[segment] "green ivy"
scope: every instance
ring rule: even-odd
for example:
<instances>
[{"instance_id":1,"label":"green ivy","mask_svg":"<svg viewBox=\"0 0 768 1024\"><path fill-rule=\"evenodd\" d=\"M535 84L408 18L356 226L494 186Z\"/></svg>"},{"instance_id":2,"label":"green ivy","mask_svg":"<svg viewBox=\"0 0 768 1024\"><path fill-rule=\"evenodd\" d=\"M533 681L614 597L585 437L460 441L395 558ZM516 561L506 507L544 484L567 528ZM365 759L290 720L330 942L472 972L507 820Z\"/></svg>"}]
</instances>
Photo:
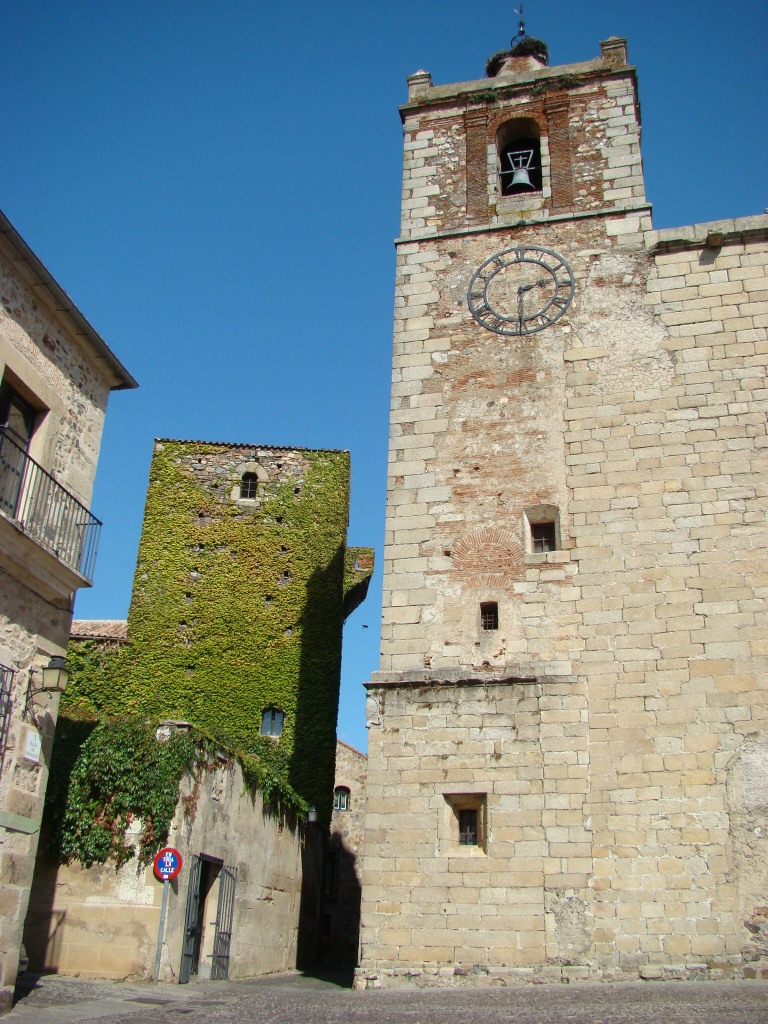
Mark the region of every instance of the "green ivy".
<instances>
[{"instance_id":1,"label":"green ivy","mask_svg":"<svg viewBox=\"0 0 768 1024\"><path fill-rule=\"evenodd\" d=\"M193 769L199 754L195 740L188 735L176 734L164 742L157 742L154 725L135 719L114 719L97 723L75 754L79 738L77 729L59 731L51 774L61 778L62 760L73 762L66 791L59 789L52 797L54 827L50 847L62 861L78 860L87 866L112 859L118 866L137 854L141 863L148 863L165 842L178 800L179 786L183 773ZM125 837L129 825L138 818L142 823L136 846Z\"/></svg>"},{"instance_id":2,"label":"green ivy","mask_svg":"<svg viewBox=\"0 0 768 1024\"><path fill-rule=\"evenodd\" d=\"M48 851L65 863L75 860L87 866L112 860L118 867L136 855L142 864L148 863L165 843L179 799L179 787L184 773L195 774L197 785L203 772L216 766L222 753L228 753L240 762L246 784L261 789L265 802L305 818L308 806L285 781L284 776L266 764L256 755L223 750L221 743L194 731L173 733L167 740L156 739L157 723L134 718L113 718L98 722L60 717L57 727L46 806L51 827ZM127 839L128 826L138 819L142 826L136 841Z\"/></svg>"},{"instance_id":3,"label":"green ivy","mask_svg":"<svg viewBox=\"0 0 768 1024\"><path fill-rule=\"evenodd\" d=\"M259 484L260 502L256 507L243 507L229 497L236 477L223 474L221 485L204 485L194 471L195 460L229 457L232 446L163 440L157 444L152 464L128 626L129 643L109 650L91 641L70 644L68 655L71 677L61 710L78 715L182 719L238 753L250 780L269 793L298 794L297 801L317 807L321 822L330 820L332 796L343 618L365 595L374 560L370 549L346 549L349 490L349 457L347 452L301 450L294 474ZM285 711L285 726L278 743L260 736L261 713L272 705Z\"/></svg>"}]
</instances>

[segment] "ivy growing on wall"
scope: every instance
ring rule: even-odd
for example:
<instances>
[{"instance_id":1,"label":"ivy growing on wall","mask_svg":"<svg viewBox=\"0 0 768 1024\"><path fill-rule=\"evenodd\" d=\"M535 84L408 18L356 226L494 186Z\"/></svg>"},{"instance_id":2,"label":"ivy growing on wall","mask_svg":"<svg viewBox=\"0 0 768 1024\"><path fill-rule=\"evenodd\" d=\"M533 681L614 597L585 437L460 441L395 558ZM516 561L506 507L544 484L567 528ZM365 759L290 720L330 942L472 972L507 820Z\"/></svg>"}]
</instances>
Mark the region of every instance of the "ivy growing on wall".
<instances>
[{"instance_id":1,"label":"ivy growing on wall","mask_svg":"<svg viewBox=\"0 0 768 1024\"><path fill-rule=\"evenodd\" d=\"M157 444L152 465L128 627L129 643L105 652L89 641L70 644L68 659L72 675L62 709L80 715L183 719L239 753L251 779L267 790L286 784L328 821L331 809L343 617L363 597L373 565L371 550L356 549L351 561L345 549L349 498L348 452L264 450L257 455L266 469L255 503L238 502L231 494L239 481L242 450L225 445L164 441ZM285 711L285 725L279 741L260 736L261 713L271 706Z\"/></svg>"},{"instance_id":2,"label":"ivy growing on wall","mask_svg":"<svg viewBox=\"0 0 768 1024\"><path fill-rule=\"evenodd\" d=\"M166 840L178 799L179 786L184 770L193 770L200 751L195 741L190 735L175 734L164 742L157 742L153 725L134 718L104 721L97 724L59 720L50 779L57 781L49 792L48 801L53 827L49 848L64 861L78 860L88 866L112 859L118 866L137 854L142 863L148 863ZM140 830L135 844L126 832L134 821L140 821Z\"/></svg>"},{"instance_id":3,"label":"ivy growing on wall","mask_svg":"<svg viewBox=\"0 0 768 1024\"><path fill-rule=\"evenodd\" d=\"M173 733L166 739L157 739L157 724L135 717L106 719L98 721L59 717L46 802L51 828L48 851L64 862L76 860L88 866L110 860L119 866L135 856L145 865L166 842L178 800L182 776L187 772L199 779L204 772L217 764L223 752L221 745L195 730ZM304 817L307 806L285 781L284 777L256 756L227 752L240 762L246 784L260 788L266 802ZM138 835L131 833L132 823L140 824ZM188 805L184 813L194 813L194 805Z\"/></svg>"}]
</instances>

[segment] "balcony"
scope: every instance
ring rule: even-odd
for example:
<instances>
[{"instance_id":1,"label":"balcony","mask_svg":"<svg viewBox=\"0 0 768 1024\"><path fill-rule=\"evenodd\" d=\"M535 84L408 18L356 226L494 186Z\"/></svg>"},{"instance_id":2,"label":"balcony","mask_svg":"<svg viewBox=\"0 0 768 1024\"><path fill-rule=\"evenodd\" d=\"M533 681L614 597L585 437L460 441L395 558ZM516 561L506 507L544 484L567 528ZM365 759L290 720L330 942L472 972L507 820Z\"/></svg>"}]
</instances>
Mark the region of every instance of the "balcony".
<instances>
[{"instance_id":1,"label":"balcony","mask_svg":"<svg viewBox=\"0 0 768 1024\"><path fill-rule=\"evenodd\" d=\"M28 454L7 429L0 427L0 512L10 519L17 529L46 549L61 563L85 579L87 583L92 582L100 532L102 523L79 501L34 460Z\"/></svg>"}]
</instances>

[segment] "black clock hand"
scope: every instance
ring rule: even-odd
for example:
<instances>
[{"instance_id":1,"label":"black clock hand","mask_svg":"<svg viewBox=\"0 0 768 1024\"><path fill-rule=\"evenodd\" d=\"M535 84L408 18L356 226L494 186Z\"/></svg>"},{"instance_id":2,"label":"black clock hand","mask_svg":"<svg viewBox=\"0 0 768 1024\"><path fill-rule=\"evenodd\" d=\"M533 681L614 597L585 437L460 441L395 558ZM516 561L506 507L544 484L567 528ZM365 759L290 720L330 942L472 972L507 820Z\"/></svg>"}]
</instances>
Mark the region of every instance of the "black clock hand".
<instances>
[{"instance_id":1,"label":"black clock hand","mask_svg":"<svg viewBox=\"0 0 768 1024\"><path fill-rule=\"evenodd\" d=\"M524 292L528 290L533 286L520 286L517 291L518 297L518 331L522 334L524 318Z\"/></svg>"}]
</instances>

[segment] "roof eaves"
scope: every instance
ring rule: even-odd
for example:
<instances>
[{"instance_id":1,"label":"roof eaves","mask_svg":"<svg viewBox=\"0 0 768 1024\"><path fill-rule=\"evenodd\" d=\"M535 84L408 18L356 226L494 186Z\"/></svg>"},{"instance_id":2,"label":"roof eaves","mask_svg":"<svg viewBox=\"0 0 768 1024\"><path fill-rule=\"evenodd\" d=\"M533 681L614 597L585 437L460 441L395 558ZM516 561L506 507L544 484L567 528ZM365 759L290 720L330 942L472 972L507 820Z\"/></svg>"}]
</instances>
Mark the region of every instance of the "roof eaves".
<instances>
[{"instance_id":1,"label":"roof eaves","mask_svg":"<svg viewBox=\"0 0 768 1024\"><path fill-rule=\"evenodd\" d=\"M110 390L132 389L138 387L137 382L122 364L35 254L30 248L2 211L0 211L0 233L16 253L18 262L24 265L30 275L37 280L39 288L48 293L53 309L66 315L75 327L75 334L79 339L88 343L109 369L107 376L112 378Z\"/></svg>"},{"instance_id":2,"label":"roof eaves","mask_svg":"<svg viewBox=\"0 0 768 1024\"><path fill-rule=\"evenodd\" d=\"M340 454L350 454L349 449L314 448L298 445L292 446L268 444L259 442L234 442L179 438L155 437L155 443L174 443L194 445L203 445L227 448L260 449L285 452L306 452Z\"/></svg>"}]
</instances>

